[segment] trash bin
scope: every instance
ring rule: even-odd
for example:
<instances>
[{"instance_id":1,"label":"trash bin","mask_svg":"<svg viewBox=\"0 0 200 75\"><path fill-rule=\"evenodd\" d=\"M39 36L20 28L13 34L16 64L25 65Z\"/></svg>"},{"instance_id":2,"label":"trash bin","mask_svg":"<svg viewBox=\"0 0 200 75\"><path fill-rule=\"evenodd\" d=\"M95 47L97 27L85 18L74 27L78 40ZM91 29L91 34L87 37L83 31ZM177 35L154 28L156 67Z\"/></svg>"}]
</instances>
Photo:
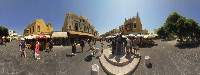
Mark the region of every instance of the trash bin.
<instances>
[{"instance_id":1,"label":"trash bin","mask_svg":"<svg viewBox=\"0 0 200 75\"><path fill-rule=\"evenodd\" d=\"M91 75L99 75L99 66L97 64L93 64L92 66Z\"/></svg>"}]
</instances>

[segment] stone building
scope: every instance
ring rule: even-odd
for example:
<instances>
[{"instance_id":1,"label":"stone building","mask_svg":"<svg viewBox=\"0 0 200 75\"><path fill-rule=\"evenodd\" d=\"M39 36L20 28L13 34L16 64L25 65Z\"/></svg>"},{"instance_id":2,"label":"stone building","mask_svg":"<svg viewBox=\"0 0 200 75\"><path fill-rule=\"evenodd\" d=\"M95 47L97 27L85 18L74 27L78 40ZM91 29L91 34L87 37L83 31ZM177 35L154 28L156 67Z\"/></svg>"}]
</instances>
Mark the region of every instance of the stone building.
<instances>
[{"instance_id":1,"label":"stone building","mask_svg":"<svg viewBox=\"0 0 200 75\"><path fill-rule=\"evenodd\" d=\"M86 17L82 16L79 16L73 13L68 13L65 18L63 28L62 26L62 31L64 32L68 32L70 36L70 38L76 37L80 37L93 38L98 36L98 33L95 28L89 21Z\"/></svg>"},{"instance_id":2,"label":"stone building","mask_svg":"<svg viewBox=\"0 0 200 75\"><path fill-rule=\"evenodd\" d=\"M42 33L42 34L49 35L53 32L53 28L51 23L48 23L46 24L43 19L37 19L35 20L24 29L24 36L27 36L33 34L38 35Z\"/></svg>"},{"instance_id":3,"label":"stone building","mask_svg":"<svg viewBox=\"0 0 200 75\"><path fill-rule=\"evenodd\" d=\"M128 34L133 33L134 34L143 33L142 26L139 15L137 12L137 16L129 19L125 19L124 25L123 25L119 27L120 31L124 34Z\"/></svg>"}]
</instances>

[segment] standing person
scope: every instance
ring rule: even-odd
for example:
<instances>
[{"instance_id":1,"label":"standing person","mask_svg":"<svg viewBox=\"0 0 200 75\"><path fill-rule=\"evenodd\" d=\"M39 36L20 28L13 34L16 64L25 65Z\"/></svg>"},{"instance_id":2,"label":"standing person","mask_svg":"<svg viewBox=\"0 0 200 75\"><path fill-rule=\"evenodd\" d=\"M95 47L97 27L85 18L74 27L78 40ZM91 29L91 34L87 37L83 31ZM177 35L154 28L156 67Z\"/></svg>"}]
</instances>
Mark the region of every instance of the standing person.
<instances>
[{"instance_id":1,"label":"standing person","mask_svg":"<svg viewBox=\"0 0 200 75\"><path fill-rule=\"evenodd\" d=\"M131 50L132 54L136 54L138 52L136 51L140 49L139 48L138 44L141 43L138 41L140 40L136 38L134 39L132 44L133 48L134 51L132 52Z\"/></svg>"},{"instance_id":2,"label":"standing person","mask_svg":"<svg viewBox=\"0 0 200 75\"><path fill-rule=\"evenodd\" d=\"M49 47L50 51L54 51L52 49L54 44L52 38L49 42Z\"/></svg>"},{"instance_id":3,"label":"standing person","mask_svg":"<svg viewBox=\"0 0 200 75\"><path fill-rule=\"evenodd\" d=\"M83 52L83 50L85 46L84 40L81 40L80 42L81 50L82 54Z\"/></svg>"},{"instance_id":4,"label":"standing person","mask_svg":"<svg viewBox=\"0 0 200 75\"><path fill-rule=\"evenodd\" d=\"M77 43L73 42L72 47L72 55L76 55L76 44Z\"/></svg>"},{"instance_id":5,"label":"standing person","mask_svg":"<svg viewBox=\"0 0 200 75\"><path fill-rule=\"evenodd\" d=\"M6 38L7 37L3 38L3 43L6 47Z\"/></svg>"},{"instance_id":6,"label":"standing person","mask_svg":"<svg viewBox=\"0 0 200 75\"><path fill-rule=\"evenodd\" d=\"M104 50L103 46L103 44L104 46L103 41L101 41L101 52L100 57L103 53L103 48Z\"/></svg>"},{"instance_id":7,"label":"standing person","mask_svg":"<svg viewBox=\"0 0 200 75\"><path fill-rule=\"evenodd\" d=\"M112 50L112 54L116 54L117 50L118 44L116 40L116 38L115 36L112 40L111 46Z\"/></svg>"},{"instance_id":8,"label":"standing person","mask_svg":"<svg viewBox=\"0 0 200 75\"><path fill-rule=\"evenodd\" d=\"M20 50L21 55L20 53L21 58L22 57L25 57L26 59L26 51L25 53L26 48L25 39L23 38L22 37L19 44Z\"/></svg>"},{"instance_id":9,"label":"standing person","mask_svg":"<svg viewBox=\"0 0 200 75\"><path fill-rule=\"evenodd\" d=\"M40 44L39 41L36 41L35 50L35 57L36 59L40 59L39 55L40 57L40 50L39 52L40 48Z\"/></svg>"},{"instance_id":10,"label":"standing person","mask_svg":"<svg viewBox=\"0 0 200 75\"><path fill-rule=\"evenodd\" d=\"M46 44L46 48L45 49L47 50L45 51L49 53L50 51L50 42L47 42Z\"/></svg>"},{"instance_id":11,"label":"standing person","mask_svg":"<svg viewBox=\"0 0 200 75\"><path fill-rule=\"evenodd\" d=\"M130 39L128 37L126 40L126 51L128 55L130 52L131 46L132 44Z\"/></svg>"}]
</instances>

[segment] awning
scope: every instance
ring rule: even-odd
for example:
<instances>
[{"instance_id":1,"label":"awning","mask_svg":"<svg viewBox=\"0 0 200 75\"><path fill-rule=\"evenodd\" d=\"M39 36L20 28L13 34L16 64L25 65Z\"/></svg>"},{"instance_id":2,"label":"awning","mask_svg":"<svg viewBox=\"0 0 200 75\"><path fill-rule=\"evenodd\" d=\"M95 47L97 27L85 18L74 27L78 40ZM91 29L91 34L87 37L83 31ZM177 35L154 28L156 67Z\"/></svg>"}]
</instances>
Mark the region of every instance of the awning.
<instances>
[{"instance_id":1,"label":"awning","mask_svg":"<svg viewBox=\"0 0 200 75\"><path fill-rule=\"evenodd\" d=\"M69 34L80 35L81 35L81 32L71 31L69 31Z\"/></svg>"},{"instance_id":2,"label":"awning","mask_svg":"<svg viewBox=\"0 0 200 75\"><path fill-rule=\"evenodd\" d=\"M69 31L69 34L74 35L87 36L94 37L94 35L87 33L79 32L73 31Z\"/></svg>"},{"instance_id":3,"label":"awning","mask_svg":"<svg viewBox=\"0 0 200 75\"><path fill-rule=\"evenodd\" d=\"M67 32L53 32L52 36L50 37L55 38L67 38L68 36Z\"/></svg>"},{"instance_id":4,"label":"awning","mask_svg":"<svg viewBox=\"0 0 200 75\"><path fill-rule=\"evenodd\" d=\"M26 39L34 39L34 36L30 35L26 36L23 37Z\"/></svg>"}]
</instances>

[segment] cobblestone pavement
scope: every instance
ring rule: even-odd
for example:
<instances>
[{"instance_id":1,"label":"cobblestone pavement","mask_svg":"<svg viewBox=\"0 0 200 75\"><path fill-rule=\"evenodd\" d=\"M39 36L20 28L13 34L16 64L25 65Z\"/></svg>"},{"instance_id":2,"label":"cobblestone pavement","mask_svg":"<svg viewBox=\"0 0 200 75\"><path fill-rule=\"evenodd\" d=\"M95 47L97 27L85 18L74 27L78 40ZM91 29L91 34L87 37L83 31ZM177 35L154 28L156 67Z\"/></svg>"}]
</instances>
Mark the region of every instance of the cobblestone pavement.
<instances>
[{"instance_id":1,"label":"cobblestone pavement","mask_svg":"<svg viewBox=\"0 0 200 75\"><path fill-rule=\"evenodd\" d=\"M8 42L7 46L0 46L0 75L90 75L91 71L91 65L94 64L98 64L100 68L100 75L106 75L104 71L102 69L99 63L99 59L93 58L91 62L86 62L84 59L91 53L89 52L79 53L75 56L71 57L65 55L71 53L71 48L70 46L60 47L54 47L54 52L47 53L42 51L41 56L41 60L37 61L33 59L32 51L30 50L26 50L28 54L28 58L21 58L19 55L18 44L14 41L9 43ZM151 48L143 48L139 51L141 55L142 56L141 61L137 68L133 74L134 75L200 75L200 47L196 48L186 49L180 49L174 46L173 42L164 42L156 39L156 43L158 43L158 46L155 46ZM150 56L153 67L150 69L146 68L144 64L144 56ZM88 45L86 45L87 50L88 49ZM80 48L78 48L78 51L80 51Z\"/></svg>"},{"instance_id":2,"label":"cobblestone pavement","mask_svg":"<svg viewBox=\"0 0 200 75\"><path fill-rule=\"evenodd\" d=\"M192 48L180 49L174 46L174 41L169 42L165 42L158 40L155 41L158 43L158 46L155 46L151 48L144 48L139 51L141 53L142 57L141 61L138 67L134 73L132 74L135 75L200 75L200 47L194 48ZM151 61L153 65L154 66L150 69L146 68L146 66L144 64L144 56L149 56L151 57Z\"/></svg>"},{"instance_id":3,"label":"cobblestone pavement","mask_svg":"<svg viewBox=\"0 0 200 75\"><path fill-rule=\"evenodd\" d=\"M84 53L79 53L75 56L70 57L65 55L71 53L71 48L70 46L60 47L57 46L53 48L54 50L54 52L46 53L48 52L41 52L41 60L38 61L33 59L33 55L31 50L26 50L27 52L27 58L21 58L19 55L19 48L17 42L13 41L14 42L7 43L7 46L0 46L0 75L90 75L91 71L91 65L94 64L98 64L100 67L100 75L106 75L101 68L100 64L98 59L94 58L89 62L87 62L83 59L86 57L91 53L86 51L85 49ZM88 49L88 45L86 45L87 50ZM78 48L78 51L80 51L80 48Z\"/></svg>"}]
</instances>

